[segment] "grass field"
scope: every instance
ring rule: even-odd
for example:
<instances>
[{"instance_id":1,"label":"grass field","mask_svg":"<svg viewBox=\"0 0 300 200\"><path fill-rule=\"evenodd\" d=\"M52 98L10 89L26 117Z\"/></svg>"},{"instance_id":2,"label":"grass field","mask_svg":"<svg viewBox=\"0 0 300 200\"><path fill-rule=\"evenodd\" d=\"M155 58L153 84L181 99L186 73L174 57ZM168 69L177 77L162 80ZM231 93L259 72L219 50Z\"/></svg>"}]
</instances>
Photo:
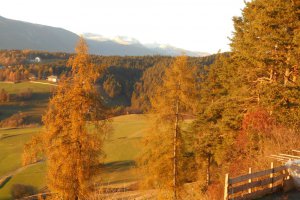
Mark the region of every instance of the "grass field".
<instances>
[{"instance_id":1,"label":"grass field","mask_svg":"<svg viewBox=\"0 0 300 200\"><path fill-rule=\"evenodd\" d=\"M21 155L23 150L23 146L25 142L29 140L32 136L39 133L41 128L33 128L19 129L15 128L17 129L0 129L0 150L1 148L0 155L0 177L8 173L17 169L21 166Z\"/></svg>"},{"instance_id":2,"label":"grass field","mask_svg":"<svg viewBox=\"0 0 300 200\"><path fill-rule=\"evenodd\" d=\"M31 88L33 91L33 93L41 94L42 93L50 93L51 89L52 86L43 84L40 84L28 82L15 83L0 82L0 89L5 89L8 93L12 94L16 94L20 92L25 91L29 88Z\"/></svg>"},{"instance_id":3,"label":"grass field","mask_svg":"<svg viewBox=\"0 0 300 200\"><path fill-rule=\"evenodd\" d=\"M12 199L10 193L11 186L18 183L33 186L39 189L45 185L45 176L46 168L45 163L40 163L28 168L27 168L16 174L12 176L12 178L6 183L4 187L0 189L0 200L8 200Z\"/></svg>"},{"instance_id":4,"label":"grass field","mask_svg":"<svg viewBox=\"0 0 300 200\"><path fill-rule=\"evenodd\" d=\"M101 174L102 181L106 183L121 183L136 180L138 176L135 171L134 166L134 161L139 152L141 138L148 132L151 125L151 120L145 115L124 115L126 116L115 117L112 122L113 131L111 135L109 135L105 144L104 149L107 156L105 162L103 174ZM0 129L0 177L21 167L21 156L24 143L29 140L32 136L41 132L42 128L5 129ZM38 188L45 186L45 163L38 163L19 172L15 175L5 184L3 188L0 188L0 200L5 200L10 199L10 189L13 184L18 183L32 185Z\"/></svg>"},{"instance_id":5,"label":"grass field","mask_svg":"<svg viewBox=\"0 0 300 200\"><path fill-rule=\"evenodd\" d=\"M135 169L135 163L134 161L139 153L141 146L140 142L143 136L149 131L151 124L151 120L145 115L127 115L116 117L112 121L113 132L108 135L104 146L104 150L106 154L104 170L99 176L104 184L120 183L120 184L140 179ZM12 175L11 179L2 186L0 185L0 200L6 200L11 199L10 193L10 189L12 185L17 183L31 185L39 189L45 186L46 180L45 181L46 164L42 162L28 167L22 168L21 163L21 158L24 145L33 135L42 133L42 126L34 128L4 128L0 129L0 178L6 175ZM51 88L55 86L26 82L14 84L10 83L0 82L0 89L4 89L11 94L16 94L25 91L30 87L33 91L33 96L32 100L20 102L1 103L0 108L0 121L16 113L21 112L30 116L33 122L39 122L49 100Z\"/></svg>"},{"instance_id":6,"label":"grass field","mask_svg":"<svg viewBox=\"0 0 300 200\"><path fill-rule=\"evenodd\" d=\"M13 83L0 82L0 90L4 89L9 93L14 95L28 90L28 88L32 89L33 93L31 100L16 102L1 103L0 108L0 120L2 120L15 114L19 112L21 112L25 114L30 116L31 120L35 123L39 123L41 121L41 117L47 105L49 98L51 94L51 91L54 86L35 83L25 82L13 84Z\"/></svg>"}]
</instances>

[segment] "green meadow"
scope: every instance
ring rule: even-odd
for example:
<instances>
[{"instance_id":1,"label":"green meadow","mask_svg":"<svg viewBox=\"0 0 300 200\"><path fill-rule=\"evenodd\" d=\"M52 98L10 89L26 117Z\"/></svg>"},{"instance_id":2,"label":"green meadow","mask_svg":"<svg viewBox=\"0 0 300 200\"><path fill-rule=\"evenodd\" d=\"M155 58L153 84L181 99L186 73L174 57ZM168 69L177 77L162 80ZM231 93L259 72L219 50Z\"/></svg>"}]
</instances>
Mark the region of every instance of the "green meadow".
<instances>
[{"instance_id":1,"label":"green meadow","mask_svg":"<svg viewBox=\"0 0 300 200\"><path fill-rule=\"evenodd\" d=\"M48 102L51 95L51 91L54 86L50 85L35 83L27 82L23 82L14 84L12 83L0 82L0 90L2 89L6 90L9 94L13 95L17 95L30 89L32 90L32 99L25 101L12 101L5 103L0 103L0 120L6 119L16 113L21 112L26 115L30 116L30 120L34 123L40 123L41 117L44 112Z\"/></svg>"},{"instance_id":2,"label":"green meadow","mask_svg":"<svg viewBox=\"0 0 300 200\"><path fill-rule=\"evenodd\" d=\"M41 93L46 93L49 95L52 86L51 85L43 84L28 82L15 83L5 82L0 82L0 89L5 89L8 93L13 94L17 94L17 93L25 91L29 88L31 88L32 89L34 93L43 94Z\"/></svg>"},{"instance_id":3,"label":"green meadow","mask_svg":"<svg viewBox=\"0 0 300 200\"><path fill-rule=\"evenodd\" d=\"M114 117L111 123L113 130L111 134L108 135L104 148L106 155L104 168L102 174L98 175L101 177L102 181L108 184L117 183L124 183L137 180L139 178L135 169L134 161L139 152L141 146L140 142L142 137L149 131L151 124L151 120L145 115L123 115L125 116ZM44 187L46 182L45 177L46 166L44 162L29 166L29 167L22 168L21 163L21 158L23 146L33 135L42 133L42 127L36 128L4 129L0 129L0 178L7 174L13 173L12 177L0 190L0 200L10 199L10 189L12 185L17 183L35 186L38 189Z\"/></svg>"},{"instance_id":4,"label":"green meadow","mask_svg":"<svg viewBox=\"0 0 300 200\"><path fill-rule=\"evenodd\" d=\"M150 131L151 123L151 118L147 115L122 115L124 116L114 117L111 122L112 131L107 136L104 146L104 151L106 155L102 172L99 175L99 180L94 180L98 183L101 181L104 185L117 184L123 184L138 180L140 178L135 168L135 160L141 148L141 140L144 135ZM46 163L42 162L23 167L21 163L24 144L30 140L34 135L43 133L43 126L35 127L13 128L4 128L0 129L0 200L7 200L11 199L10 191L13 184L24 184L33 186L39 189L43 188L46 184ZM41 117L45 110L51 94L51 90L55 86L36 83L25 82L14 84L10 83L0 82L0 91L3 87L9 94L16 95L29 89L33 90L33 95L30 101L13 101L0 104L0 121L16 113L21 112L29 116L32 121L40 123ZM3 184L1 184L1 178L8 176L12 176Z\"/></svg>"}]
</instances>

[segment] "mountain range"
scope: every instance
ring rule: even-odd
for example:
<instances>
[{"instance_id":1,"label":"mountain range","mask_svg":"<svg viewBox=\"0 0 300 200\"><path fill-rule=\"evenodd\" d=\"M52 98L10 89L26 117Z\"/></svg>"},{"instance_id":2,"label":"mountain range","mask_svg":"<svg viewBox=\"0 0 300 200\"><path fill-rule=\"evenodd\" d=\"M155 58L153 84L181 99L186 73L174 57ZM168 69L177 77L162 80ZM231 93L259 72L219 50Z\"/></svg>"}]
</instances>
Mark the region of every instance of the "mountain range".
<instances>
[{"instance_id":1,"label":"mountain range","mask_svg":"<svg viewBox=\"0 0 300 200\"><path fill-rule=\"evenodd\" d=\"M28 49L55 52L66 52L70 53L74 52L74 47L80 36L70 31L60 28L36 24L15 20L5 18L0 16L0 49ZM102 55L136 56L153 55L163 55L176 56L184 53L189 56L195 56L195 57L208 55L209 53L188 51L168 45L156 44L144 44L133 38L119 36L119 37L112 38L104 37L100 35L91 33L86 33L82 35L86 40L89 46L91 54Z\"/></svg>"}]
</instances>

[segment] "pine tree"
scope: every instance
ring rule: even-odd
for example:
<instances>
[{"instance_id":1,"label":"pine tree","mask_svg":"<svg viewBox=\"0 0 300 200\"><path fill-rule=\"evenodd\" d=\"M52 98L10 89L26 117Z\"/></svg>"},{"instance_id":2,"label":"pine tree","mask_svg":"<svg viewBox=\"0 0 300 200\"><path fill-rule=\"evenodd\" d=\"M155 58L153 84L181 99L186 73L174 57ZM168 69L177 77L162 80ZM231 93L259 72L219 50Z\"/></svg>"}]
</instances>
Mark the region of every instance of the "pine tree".
<instances>
[{"instance_id":1,"label":"pine tree","mask_svg":"<svg viewBox=\"0 0 300 200\"><path fill-rule=\"evenodd\" d=\"M285 124L285 126L291 126L295 128L300 128L298 117L300 113L299 107L300 103L298 96L300 95L299 68L299 42L298 42L300 22L299 5L299 1L287 0L257 0L246 3L242 18L234 18L235 31L231 46L235 60L238 64L238 70L242 79L243 86L248 92L247 98L252 99L256 99L247 107L256 105L267 108L270 113L276 116L278 122Z\"/></svg>"},{"instance_id":2,"label":"pine tree","mask_svg":"<svg viewBox=\"0 0 300 200\"><path fill-rule=\"evenodd\" d=\"M239 130L241 119L243 115L243 110L245 102L243 98L237 101L242 95L240 88L238 72L236 70L236 66L230 54L218 54L214 63L208 67L206 71L201 76L200 98L197 102L198 104L197 117L193 124L193 130L195 135L194 150L198 163L199 179L201 181L206 179L205 186L203 189L207 189L211 182L217 180L212 180L211 174L212 166L216 166L224 164L230 152L231 140L233 136L231 132ZM240 91L237 95L234 90ZM219 172L214 171L214 175Z\"/></svg>"},{"instance_id":3,"label":"pine tree","mask_svg":"<svg viewBox=\"0 0 300 200\"><path fill-rule=\"evenodd\" d=\"M186 55L185 56L177 57L172 66L167 69L163 78L163 84L157 88L156 93L151 100L152 108L152 112L155 119L154 127L150 134L145 138L143 152L141 156L139 164L145 174L145 179L147 184L153 187L164 191L163 193L162 199L181 199L179 191L184 182L184 175L185 171L183 166L185 150L185 144L182 127L184 119L184 114L191 112L195 105L193 101L196 97L196 92L197 86L195 68L189 66Z\"/></svg>"},{"instance_id":4,"label":"pine tree","mask_svg":"<svg viewBox=\"0 0 300 200\"><path fill-rule=\"evenodd\" d=\"M51 191L57 193L59 198L66 200L88 199L89 195L93 190L93 179L97 174L102 154L103 140L105 136L105 125L106 111L103 105L100 97L96 90L94 83L99 73L96 68L91 62L88 52L88 48L84 40L81 38L76 48L76 55L67 62L72 68L72 76L61 81L58 86L55 94L50 101L48 109L46 113L43 117L46 131L44 136L45 150L47 161L47 169L48 185Z\"/></svg>"},{"instance_id":5,"label":"pine tree","mask_svg":"<svg viewBox=\"0 0 300 200\"><path fill-rule=\"evenodd\" d=\"M206 169L206 187L208 187L211 183L211 166L213 162L216 162L217 158L222 142L222 138L220 132L217 130L207 130L209 131L205 131L198 135L198 136L195 149L198 157L198 162L201 166L203 161Z\"/></svg>"}]
</instances>

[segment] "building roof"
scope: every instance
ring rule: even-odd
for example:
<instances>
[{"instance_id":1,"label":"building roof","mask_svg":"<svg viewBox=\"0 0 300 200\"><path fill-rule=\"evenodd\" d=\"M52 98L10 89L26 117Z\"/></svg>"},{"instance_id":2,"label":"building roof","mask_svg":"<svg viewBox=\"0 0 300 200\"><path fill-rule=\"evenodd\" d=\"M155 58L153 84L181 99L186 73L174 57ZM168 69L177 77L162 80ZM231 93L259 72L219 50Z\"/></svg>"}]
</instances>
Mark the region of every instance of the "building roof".
<instances>
[{"instance_id":1,"label":"building roof","mask_svg":"<svg viewBox=\"0 0 300 200\"><path fill-rule=\"evenodd\" d=\"M52 75L50 76L46 77L48 78L52 78L57 79L57 76Z\"/></svg>"}]
</instances>

